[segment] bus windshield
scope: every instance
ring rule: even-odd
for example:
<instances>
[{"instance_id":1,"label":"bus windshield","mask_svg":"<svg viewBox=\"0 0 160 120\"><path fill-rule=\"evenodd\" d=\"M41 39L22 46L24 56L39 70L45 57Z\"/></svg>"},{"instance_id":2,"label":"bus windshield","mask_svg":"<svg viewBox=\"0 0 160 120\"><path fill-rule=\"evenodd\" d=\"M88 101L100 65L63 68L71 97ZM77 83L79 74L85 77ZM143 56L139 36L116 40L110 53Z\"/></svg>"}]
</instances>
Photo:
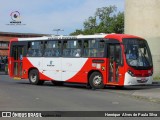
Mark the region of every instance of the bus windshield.
<instances>
[{"instance_id":1,"label":"bus windshield","mask_svg":"<svg viewBox=\"0 0 160 120\"><path fill-rule=\"evenodd\" d=\"M123 43L125 47L125 50L126 60L129 66L140 68L141 67L145 68L152 67L152 59L150 51L147 43L146 40L144 40L136 38L125 38L124 40L123 38Z\"/></svg>"}]
</instances>

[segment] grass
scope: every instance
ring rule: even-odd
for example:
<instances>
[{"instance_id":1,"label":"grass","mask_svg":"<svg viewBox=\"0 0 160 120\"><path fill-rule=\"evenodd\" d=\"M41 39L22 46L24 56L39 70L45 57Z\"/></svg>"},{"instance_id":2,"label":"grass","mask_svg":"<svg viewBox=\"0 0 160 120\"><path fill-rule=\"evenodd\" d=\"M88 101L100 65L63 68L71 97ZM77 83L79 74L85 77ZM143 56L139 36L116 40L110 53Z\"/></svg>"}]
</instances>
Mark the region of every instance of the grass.
<instances>
[{"instance_id":1,"label":"grass","mask_svg":"<svg viewBox=\"0 0 160 120\"><path fill-rule=\"evenodd\" d=\"M153 76L153 80L160 81L160 76L155 76L154 78Z\"/></svg>"}]
</instances>

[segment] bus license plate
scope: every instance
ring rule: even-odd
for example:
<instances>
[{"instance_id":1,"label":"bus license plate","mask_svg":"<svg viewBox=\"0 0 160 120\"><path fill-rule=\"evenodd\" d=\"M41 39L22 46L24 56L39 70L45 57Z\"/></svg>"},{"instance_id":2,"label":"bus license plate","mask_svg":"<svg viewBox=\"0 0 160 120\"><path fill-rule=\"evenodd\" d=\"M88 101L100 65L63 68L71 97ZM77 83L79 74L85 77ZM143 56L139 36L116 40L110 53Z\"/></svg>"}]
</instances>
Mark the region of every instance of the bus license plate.
<instances>
[{"instance_id":1,"label":"bus license plate","mask_svg":"<svg viewBox=\"0 0 160 120\"><path fill-rule=\"evenodd\" d=\"M137 82L140 83L145 83L149 80L146 78L140 78L142 79L138 79Z\"/></svg>"}]
</instances>

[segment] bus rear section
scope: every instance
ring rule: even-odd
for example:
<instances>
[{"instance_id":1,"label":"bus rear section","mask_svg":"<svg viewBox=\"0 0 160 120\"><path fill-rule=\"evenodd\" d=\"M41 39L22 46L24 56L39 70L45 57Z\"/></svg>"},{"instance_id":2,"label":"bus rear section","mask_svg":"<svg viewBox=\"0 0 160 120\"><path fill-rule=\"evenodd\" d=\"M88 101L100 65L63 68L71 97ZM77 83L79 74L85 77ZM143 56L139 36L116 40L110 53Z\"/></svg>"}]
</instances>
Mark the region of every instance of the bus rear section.
<instances>
[{"instance_id":1,"label":"bus rear section","mask_svg":"<svg viewBox=\"0 0 160 120\"><path fill-rule=\"evenodd\" d=\"M15 39L10 42L9 53L9 75L16 79L29 79L30 83L37 85L42 84L46 81L51 81L55 85L63 84L64 82L75 83L81 83L96 89L98 88L102 88L106 85L117 86L143 85L152 84L153 65L150 51L147 43L144 39L134 36L122 34L106 34L108 35L73 36L65 37L61 36L49 37L33 38L29 38Z\"/></svg>"},{"instance_id":2,"label":"bus rear section","mask_svg":"<svg viewBox=\"0 0 160 120\"><path fill-rule=\"evenodd\" d=\"M9 48L8 63L8 74L15 79L22 79L23 77L23 56L24 56L26 52L26 48L27 46L26 44L22 42L18 42L18 38L15 38L11 40L10 43Z\"/></svg>"}]
</instances>

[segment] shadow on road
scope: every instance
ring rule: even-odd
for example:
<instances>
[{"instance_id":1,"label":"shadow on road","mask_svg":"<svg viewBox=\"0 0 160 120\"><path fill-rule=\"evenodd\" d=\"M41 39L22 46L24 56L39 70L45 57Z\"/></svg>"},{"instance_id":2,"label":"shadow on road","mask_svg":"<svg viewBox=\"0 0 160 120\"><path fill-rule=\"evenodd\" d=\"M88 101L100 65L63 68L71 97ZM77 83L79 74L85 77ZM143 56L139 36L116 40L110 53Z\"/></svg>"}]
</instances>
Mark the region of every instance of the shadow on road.
<instances>
[{"instance_id":1,"label":"shadow on road","mask_svg":"<svg viewBox=\"0 0 160 120\"><path fill-rule=\"evenodd\" d=\"M140 90L151 89L160 88L160 84L152 84L154 85L150 85L136 86L131 86L119 87L111 86L107 86L103 89L100 90L125 90L123 91L131 90L129 91L136 90ZM69 83L64 83L64 85L59 86L55 86L54 83L53 85L51 81L44 81L46 82L42 85L40 85L38 86L45 87L58 87L62 88L67 87L78 89L86 89L91 90L90 88L86 88L86 85L85 84ZM0 79L4 81L1 82L9 81L13 81L11 82L14 83L24 85L32 85L28 82L30 81L26 79L27 80L14 80L8 77L10 76L6 75L5 74L4 72L0 72L0 75L2 75L1 78L4 78L5 76L6 80Z\"/></svg>"},{"instance_id":2,"label":"shadow on road","mask_svg":"<svg viewBox=\"0 0 160 120\"><path fill-rule=\"evenodd\" d=\"M156 88L160 88L160 85L145 85L141 86L131 86L119 87L111 86L107 86L103 89L100 90L125 90L123 91L130 90L135 90L133 91L137 90L152 89ZM86 85L84 84L70 83L64 83L64 85L58 85L60 86L56 85L56 86L51 83L50 81L46 81L43 85L39 85L39 86L44 87L58 87L62 88L66 87L78 89L88 89L92 90L90 88L86 88ZM22 81L17 81L17 84L26 84L31 85L28 80L24 82Z\"/></svg>"},{"instance_id":3,"label":"shadow on road","mask_svg":"<svg viewBox=\"0 0 160 120\"><path fill-rule=\"evenodd\" d=\"M104 89L110 89L123 90L138 90L147 89L160 88L160 86L158 85L143 85L139 86L126 86L122 88L114 87L108 87L108 86Z\"/></svg>"}]
</instances>

